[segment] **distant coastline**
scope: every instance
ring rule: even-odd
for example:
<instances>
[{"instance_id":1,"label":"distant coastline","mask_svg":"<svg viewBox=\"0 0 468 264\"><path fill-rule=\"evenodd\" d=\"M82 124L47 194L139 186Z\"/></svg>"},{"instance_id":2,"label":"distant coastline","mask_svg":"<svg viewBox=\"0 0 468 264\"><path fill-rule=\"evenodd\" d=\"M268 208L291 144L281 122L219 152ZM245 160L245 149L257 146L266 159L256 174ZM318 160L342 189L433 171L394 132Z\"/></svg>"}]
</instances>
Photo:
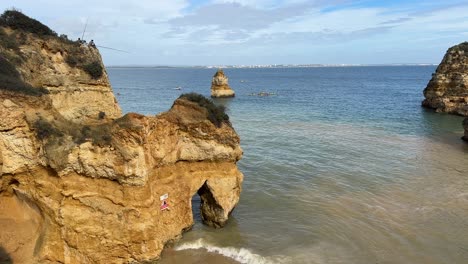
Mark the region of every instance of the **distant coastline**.
<instances>
[{"instance_id":1,"label":"distant coastline","mask_svg":"<svg viewBox=\"0 0 468 264\"><path fill-rule=\"evenodd\" d=\"M224 68L222 69L237 68L309 68L332 67L372 67L405 66L436 66L439 64L433 63L396 63L392 64L287 64L247 65L208 65L204 66L176 65L172 66L164 65L109 65L105 67L110 68L151 68L162 69L185 68L192 68L213 69Z\"/></svg>"}]
</instances>

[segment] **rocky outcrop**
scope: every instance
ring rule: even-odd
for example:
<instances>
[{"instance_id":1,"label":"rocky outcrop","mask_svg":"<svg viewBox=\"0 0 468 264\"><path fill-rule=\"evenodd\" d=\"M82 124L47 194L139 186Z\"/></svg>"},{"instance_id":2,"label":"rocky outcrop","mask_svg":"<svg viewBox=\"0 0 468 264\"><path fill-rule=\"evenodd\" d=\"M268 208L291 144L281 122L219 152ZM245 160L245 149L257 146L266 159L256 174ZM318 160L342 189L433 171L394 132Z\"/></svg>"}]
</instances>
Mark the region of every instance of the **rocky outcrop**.
<instances>
[{"instance_id":1,"label":"rocky outcrop","mask_svg":"<svg viewBox=\"0 0 468 264\"><path fill-rule=\"evenodd\" d=\"M422 102L422 106L434 109L438 112L450 113L464 116L468 116L468 42L465 42L452 47L448 50L429 83L424 91L425 100Z\"/></svg>"},{"instance_id":2,"label":"rocky outcrop","mask_svg":"<svg viewBox=\"0 0 468 264\"><path fill-rule=\"evenodd\" d=\"M12 42L12 48L0 44L0 54L9 60L2 61L2 64L10 63L20 75L23 82L35 87L42 87L48 92L54 108L66 118L75 122L87 122L99 119L114 119L122 116L121 111L111 88L99 51L95 48L57 37L41 37L34 34L22 31L15 31L9 28L0 27L0 35Z\"/></svg>"},{"instance_id":3,"label":"rocky outcrop","mask_svg":"<svg viewBox=\"0 0 468 264\"><path fill-rule=\"evenodd\" d=\"M424 91L425 98L421 105L425 107L434 109L439 112L454 114L464 116L468 116L468 42L465 42L449 48L442 61L433 75ZM463 139L468 141L468 121L466 118L463 123L465 134Z\"/></svg>"},{"instance_id":4,"label":"rocky outcrop","mask_svg":"<svg viewBox=\"0 0 468 264\"><path fill-rule=\"evenodd\" d=\"M211 97L217 98L224 97L233 97L235 96L235 92L231 89L228 83L228 77L224 74L223 70L219 69L215 74L213 77L212 81L211 92Z\"/></svg>"},{"instance_id":5,"label":"rocky outcrop","mask_svg":"<svg viewBox=\"0 0 468 264\"><path fill-rule=\"evenodd\" d=\"M20 47L32 57L16 68L22 80L31 87L36 86L33 81L38 80L50 93L34 95L0 87L0 185L0 248L7 253L14 263L125 263L142 262L157 259L166 244L177 239L194 224L191 200L197 193L201 198L201 212L204 223L214 227L223 227L239 200L243 176L235 164L242 156L238 135L227 120L216 123L209 119L209 108L189 99L177 99L169 111L150 117L132 113L121 116L105 73L95 80L83 71L61 63L67 49L57 53L49 50L50 40L37 39L33 44ZM83 47L85 53L100 61L98 51ZM40 54L25 51L37 49L36 44L41 46ZM34 67L27 65L37 65L36 73L26 72ZM72 102L78 94L82 97L79 102ZM106 113L104 117L99 115L97 111ZM65 101L72 105L68 108ZM111 100L105 99L109 94Z\"/></svg>"}]
</instances>

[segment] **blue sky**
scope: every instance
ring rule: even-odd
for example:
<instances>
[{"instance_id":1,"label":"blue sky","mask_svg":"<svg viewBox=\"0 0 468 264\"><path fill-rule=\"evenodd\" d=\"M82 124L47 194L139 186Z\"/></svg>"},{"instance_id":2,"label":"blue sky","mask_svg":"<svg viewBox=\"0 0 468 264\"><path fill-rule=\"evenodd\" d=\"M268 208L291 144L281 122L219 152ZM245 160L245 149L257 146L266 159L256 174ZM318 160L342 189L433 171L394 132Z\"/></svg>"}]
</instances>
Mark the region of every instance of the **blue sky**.
<instances>
[{"instance_id":1,"label":"blue sky","mask_svg":"<svg viewBox=\"0 0 468 264\"><path fill-rule=\"evenodd\" d=\"M74 39L81 37L85 22L89 20L85 40L93 39L99 45L130 51L123 53L101 49L105 65L241 65L264 64L376 64L399 63L439 63L446 50L451 46L468 40L468 1L434 0L423 1L403 0L384 1L352 0L201 0L192 1L180 0L141 0L137 1L109 0L17 0L0 2L0 9L14 7L46 24L59 33Z\"/></svg>"}]
</instances>

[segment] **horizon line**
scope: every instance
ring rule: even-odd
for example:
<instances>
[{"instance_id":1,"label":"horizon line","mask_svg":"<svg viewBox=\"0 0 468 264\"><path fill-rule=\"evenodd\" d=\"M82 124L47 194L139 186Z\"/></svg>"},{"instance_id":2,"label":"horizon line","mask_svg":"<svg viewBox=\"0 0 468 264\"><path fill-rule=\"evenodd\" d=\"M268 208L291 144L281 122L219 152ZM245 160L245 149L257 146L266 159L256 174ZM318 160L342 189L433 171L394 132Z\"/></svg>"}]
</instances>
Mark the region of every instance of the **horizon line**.
<instances>
[{"instance_id":1,"label":"horizon line","mask_svg":"<svg viewBox=\"0 0 468 264\"><path fill-rule=\"evenodd\" d=\"M436 66L440 63L383 63L381 64L263 64L227 65L229 64L223 65L175 65L153 64L140 64L142 65L135 64L109 65L105 65L106 68L278 68L311 67L341 67L378 66Z\"/></svg>"}]
</instances>

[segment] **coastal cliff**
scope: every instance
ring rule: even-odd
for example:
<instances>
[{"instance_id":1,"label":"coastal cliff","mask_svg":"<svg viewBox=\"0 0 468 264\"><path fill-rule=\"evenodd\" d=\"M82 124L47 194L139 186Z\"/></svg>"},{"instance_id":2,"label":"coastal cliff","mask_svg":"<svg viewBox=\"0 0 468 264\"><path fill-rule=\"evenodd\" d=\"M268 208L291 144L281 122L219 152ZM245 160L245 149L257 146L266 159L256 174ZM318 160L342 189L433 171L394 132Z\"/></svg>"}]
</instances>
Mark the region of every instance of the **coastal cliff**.
<instances>
[{"instance_id":1,"label":"coastal cliff","mask_svg":"<svg viewBox=\"0 0 468 264\"><path fill-rule=\"evenodd\" d=\"M468 117L468 42L464 42L448 49L441 63L440 63L424 91L425 98L422 103L423 107L434 109L439 112L454 114ZM465 131L464 140L468 141L468 118L464 120L463 125Z\"/></svg>"},{"instance_id":2,"label":"coastal cliff","mask_svg":"<svg viewBox=\"0 0 468 264\"><path fill-rule=\"evenodd\" d=\"M66 118L78 122L84 122L98 119L100 112L104 112L104 117L112 120L121 116L121 111L113 94L99 51L93 47L68 40L65 36L58 37L53 31L38 22L26 24L31 28L23 28L15 29L7 25L16 26L15 21L24 22L30 22L31 19L16 11L6 11L2 17L10 23L0 27L0 48L2 68L0 74L5 77L1 79L4 84L6 78L12 79L14 74L17 80L11 80L6 89L17 89L17 82L22 82L31 87L40 87L49 94L53 107ZM41 31L40 25L46 28Z\"/></svg>"},{"instance_id":3,"label":"coastal cliff","mask_svg":"<svg viewBox=\"0 0 468 264\"><path fill-rule=\"evenodd\" d=\"M243 176L235 164L242 156L240 140L223 111L208 100L197 95L185 95L176 100L169 111L153 116L130 113L123 116L113 94L98 50L60 37L30 32L2 25L0 37L15 41L11 46L1 45L0 52L3 68L0 73L0 148L0 248L16 263L136 263L157 259L166 244L177 239L194 224L191 199L198 194L201 199L201 212L203 223L215 227L223 227L239 200Z\"/></svg>"},{"instance_id":4,"label":"coastal cliff","mask_svg":"<svg viewBox=\"0 0 468 264\"><path fill-rule=\"evenodd\" d=\"M219 69L215 74L213 77L212 81L211 90L211 97L217 98L228 97L233 97L235 96L235 92L231 89L228 83L228 77L224 74L223 70Z\"/></svg>"}]
</instances>

